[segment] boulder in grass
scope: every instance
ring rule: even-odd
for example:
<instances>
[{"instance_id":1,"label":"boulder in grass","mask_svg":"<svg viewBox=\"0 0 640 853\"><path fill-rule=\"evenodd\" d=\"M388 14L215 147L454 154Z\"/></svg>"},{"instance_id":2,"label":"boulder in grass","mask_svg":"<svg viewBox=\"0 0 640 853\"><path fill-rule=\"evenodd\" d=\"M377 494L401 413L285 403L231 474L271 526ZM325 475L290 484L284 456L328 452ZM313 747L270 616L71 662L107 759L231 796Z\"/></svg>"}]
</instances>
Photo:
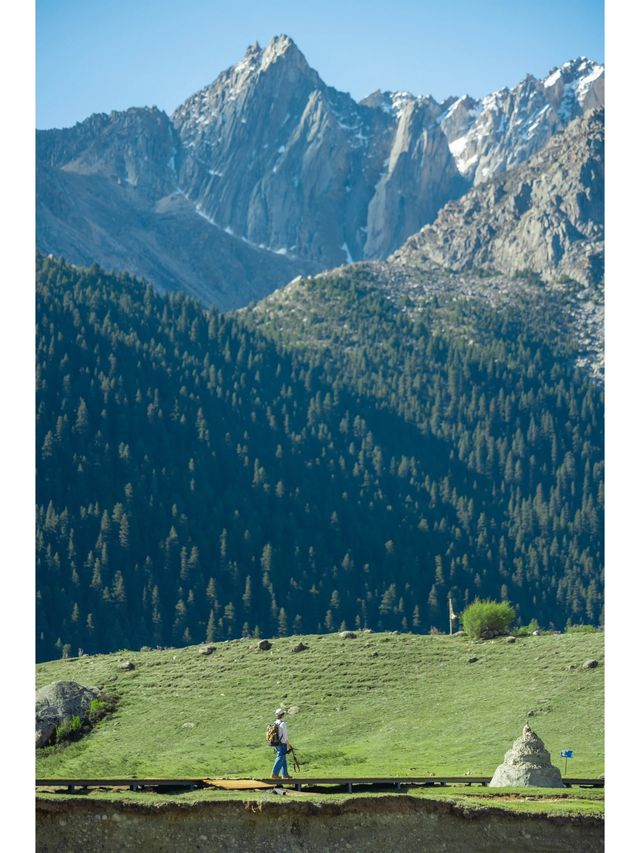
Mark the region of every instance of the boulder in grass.
<instances>
[{"instance_id":1,"label":"boulder in grass","mask_svg":"<svg viewBox=\"0 0 640 853\"><path fill-rule=\"evenodd\" d=\"M125 671L130 671L134 669L135 668L134 664L130 661L123 661L118 665L118 669Z\"/></svg>"},{"instance_id":2,"label":"boulder in grass","mask_svg":"<svg viewBox=\"0 0 640 853\"><path fill-rule=\"evenodd\" d=\"M82 722L88 721L91 702L100 697L101 693L97 687L86 687L76 682L70 681L58 681L39 689L36 693L36 747L42 747L50 743L56 731L57 727L66 721L78 716Z\"/></svg>"},{"instance_id":3,"label":"boulder in grass","mask_svg":"<svg viewBox=\"0 0 640 853\"><path fill-rule=\"evenodd\" d=\"M340 632L339 635L342 639L355 639L357 638L357 634L355 632L346 630Z\"/></svg>"},{"instance_id":4,"label":"boulder in grass","mask_svg":"<svg viewBox=\"0 0 640 853\"><path fill-rule=\"evenodd\" d=\"M259 642L258 647L259 650L268 650L272 648L272 645L268 640L264 639Z\"/></svg>"},{"instance_id":5,"label":"boulder in grass","mask_svg":"<svg viewBox=\"0 0 640 853\"><path fill-rule=\"evenodd\" d=\"M292 652L297 653L307 650L308 650L308 646L301 642L299 643L293 647Z\"/></svg>"},{"instance_id":6,"label":"boulder in grass","mask_svg":"<svg viewBox=\"0 0 640 853\"><path fill-rule=\"evenodd\" d=\"M215 650L215 646L211 644L207 644L199 647L198 653L202 655L208 655L212 654Z\"/></svg>"},{"instance_id":7,"label":"boulder in grass","mask_svg":"<svg viewBox=\"0 0 640 853\"><path fill-rule=\"evenodd\" d=\"M586 661L582 664L582 668L585 669L596 668L598 665L598 661L594 659L591 659Z\"/></svg>"},{"instance_id":8,"label":"boulder in grass","mask_svg":"<svg viewBox=\"0 0 640 853\"><path fill-rule=\"evenodd\" d=\"M545 749L544 744L535 732L526 724L523 729L522 736L515 740L513 746L505 755L505 760L496 770L489 784L493 787L534 787L563 788L560 770L551 763L549 752Z\"/></svg>"}]
</instances>

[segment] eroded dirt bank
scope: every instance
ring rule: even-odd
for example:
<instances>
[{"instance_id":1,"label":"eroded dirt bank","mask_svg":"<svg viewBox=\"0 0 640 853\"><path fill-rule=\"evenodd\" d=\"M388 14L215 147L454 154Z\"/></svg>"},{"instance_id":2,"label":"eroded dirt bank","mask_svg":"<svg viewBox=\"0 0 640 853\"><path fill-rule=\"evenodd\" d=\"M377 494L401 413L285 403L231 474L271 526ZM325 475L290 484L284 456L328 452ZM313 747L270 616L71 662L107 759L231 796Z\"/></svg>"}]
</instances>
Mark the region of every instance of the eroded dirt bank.
<instances>
[{"instance_id":1,"label":"eroded dirt bank","mask_svg":"<svg viewBox=\"0 0 640 853\"><path fill-rule=\"evenodd\" d=\"M177 853L181 851L218 851L226 853L334 853L378 853L382 850L418 853L530 853L565 853L574 849L586 853L604 850L604 821L594 818L554 818L516 815L495 809L471 813L451 804L423 801L398 795L373 799L354 799L341 803L321 804L297 801L253 803L233 802L176 803L157 805L134 802L119 803L82 799L36 800L37 853L105 853L134 850L138 853Z\"/></svg>"}]
</instances>

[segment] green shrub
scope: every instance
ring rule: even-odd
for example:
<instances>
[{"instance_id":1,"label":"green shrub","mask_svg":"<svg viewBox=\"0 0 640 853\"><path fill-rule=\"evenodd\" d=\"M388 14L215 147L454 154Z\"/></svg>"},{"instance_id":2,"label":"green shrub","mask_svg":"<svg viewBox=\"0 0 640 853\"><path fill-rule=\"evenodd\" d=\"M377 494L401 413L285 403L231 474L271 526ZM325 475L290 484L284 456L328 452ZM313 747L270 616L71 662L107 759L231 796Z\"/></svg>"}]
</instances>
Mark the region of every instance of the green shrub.
<instances>
[{"instance_id":1,"label":"green shrub","mask_svg":"<svg viewBox=\"0 0 640 853\"><path fill-rule=\"evenodd\" d=\"M62 721L56 728L55 740L58 742L69 739L76 733L80 731L82 725L80 716L76 715Z\"/></svg>"},{"instance_id":2,"label":"green shrub","mask_svg":"<svg viewBox=\"0 0 640 853\"><path fill-rule=\"evenodd\" d=\"M93 724L105 716L106 710L106 703L98 699L93 699L90 703L88 716L90 724Z\"/></svg>"},{"instance_id":3,"label":"green shrub","mask_svg":"<svg viewBox=\"0 0 640 853\"><path fill-rule=\"evenodd\" d=\"M103 692L100 699L92 699L89 706L88 719L91 726L95 725L101 720L114 711L117 705L117 697Z\"/></svg>"},{"instance_id":4,"label":"green shrub","mask_svg":"<svg viewBox=\"0 0 640 853\"><path fill-rule=\"evenodd\" d=\"M528 625L513 629L514 636L528 636L534 633L534 632L543 633L540 628L538 621L534 617Z\"/></svg>"},{"instance_id":5,"label":"green shrub","mask_svg":"<svg viewBox=\"0 0 640 853\"><path fill-rule=\"evenodd\" d=\"M485 638L505 631L515 618L515 611L509 602L498 602L490 600L477 599L462 612L462 623L464 632L469 636L475 639Z\"/></svg>"}]
</instances>

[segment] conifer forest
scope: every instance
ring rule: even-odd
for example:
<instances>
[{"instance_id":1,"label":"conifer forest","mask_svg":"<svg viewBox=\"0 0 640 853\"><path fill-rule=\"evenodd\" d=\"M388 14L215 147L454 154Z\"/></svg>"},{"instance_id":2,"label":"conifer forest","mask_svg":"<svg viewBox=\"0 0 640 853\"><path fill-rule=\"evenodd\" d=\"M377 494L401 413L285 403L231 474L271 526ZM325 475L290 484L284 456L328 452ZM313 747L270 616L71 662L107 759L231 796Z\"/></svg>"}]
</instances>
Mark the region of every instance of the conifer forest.
<instances>
[{"instance_id":1,"label":"conifer forest","mask_svg":"<svg viewBox=\"0 0 640 853\"><path fill-rule=\"evenodd\" d=\"M99 267L79 268L53 257L37 256L36 630L38 660L144 646L175 646L247 636L269 636L363 628L417 632L448 631L448 596L457 613L478 597L512 602L518 621L562 629L568 624L601 622L603 614L603 386L573 363L544 323L527 322L525 309L495 311L479 304L451 305L449 326L435 307L425 306L419 315L398 311L355 270L347 286L326 276L317 286L317 298L327 305L338 287L341 317L323 347L285 326L275 330L248 310L224 315L180 293L164 294L124 273L108 274ZM473 311L474 345L456 331L466 323Z\"/></svg>"}]
</instances>

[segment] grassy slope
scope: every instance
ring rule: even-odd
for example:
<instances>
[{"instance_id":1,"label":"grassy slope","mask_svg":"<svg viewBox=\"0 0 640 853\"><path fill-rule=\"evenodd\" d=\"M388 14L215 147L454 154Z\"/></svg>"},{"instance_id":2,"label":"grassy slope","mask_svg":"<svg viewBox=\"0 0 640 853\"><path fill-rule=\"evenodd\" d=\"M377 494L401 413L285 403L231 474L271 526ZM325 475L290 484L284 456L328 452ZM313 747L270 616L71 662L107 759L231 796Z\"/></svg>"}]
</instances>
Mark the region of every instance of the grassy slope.
<instances>
[{"instance_id":1,"label":"grassy slope","mask_svg":"<svg viewBox=\"0 0 640 853\"><path fill-rule=\"evenodd\" d=\"M603 634L530 636L508 645L503 638L477 644L464 637L364 634L351 641L332 635L274 639L271 652L258 652L256 640L239 640L218 644L214 655L199 655L196 647L145 652L133 652L50 662L36 666L37 687L63 678L105 688L121 697L117 712L79 742L38 751L38 777L171 776L264 776L269 774L273 755L264 742L264 730L278 704L301 709L289 717L291 739L304 763L301 775L403 775L450 774L491 775L527 721L542 738L556 765L565 770L558 751L573 747L576 757L568 763L568 776L593 777L603 773ZM118 662L127 659L136 664L133 671L119 671ZM590 657L599 660L598 668L583 670L581 664ZM310 650L294 655L291 648L302 639Z\"/></svg>"}]
</instances>

